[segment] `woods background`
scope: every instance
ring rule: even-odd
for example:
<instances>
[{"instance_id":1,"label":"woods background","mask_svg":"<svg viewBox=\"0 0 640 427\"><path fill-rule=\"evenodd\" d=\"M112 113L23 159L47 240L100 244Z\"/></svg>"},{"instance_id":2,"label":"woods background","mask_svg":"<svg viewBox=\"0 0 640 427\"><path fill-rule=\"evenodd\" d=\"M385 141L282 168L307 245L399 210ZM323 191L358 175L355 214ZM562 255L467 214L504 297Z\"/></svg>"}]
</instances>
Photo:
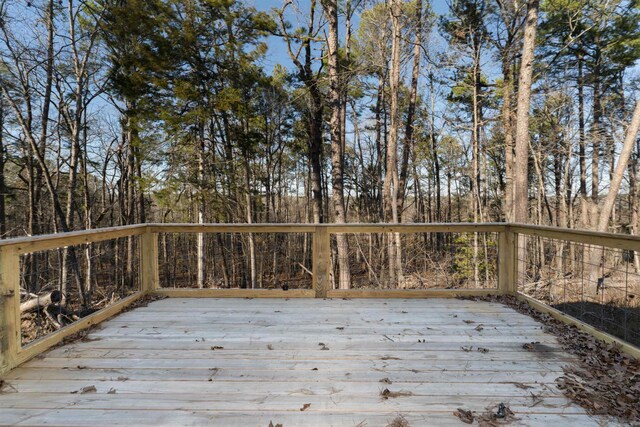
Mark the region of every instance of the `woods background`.
<instances>
[{"instance_id":1,"label":"woods background","mask_svg":"<svg viewBox=\"0 0 640 427\"><path fill-rule=\"evenodd\" d=\"M605 209L607 231L639 234L640 145L634 134L629 160L620 174L621 190L615 192L610 216L604 199L611 184L638 93L640 45L640 3L633 0L546 1L458 0L431 5L429 1L276 1L251 3L231 0L0 0L0 235L4 238L148 222L240 223L403 222L497 222L509 220L574 228L597 228ZM370 237L366 245L340 233L335 242L336 286L349 285L355 257L370 278L375 250L391 284L401 282L410 258L431 247L454 260L461 252L443 248L472 247L473 270L466 277L476 284L490 269L480 264L496 246L485 236L430 236L403 243L398 235ZM255 236L217 236L208 241L201 234L193 242L164 240L164 258L197 252L197 262L215 258L222 264L219 282L229 284L234 261L246 268L240 287L265 286L255 257L280 253L308 270L310 240L256 242ZM525 158L516 157L518 97L531 101ZM532 28L531 94L521 75L526 16L538 12ZM122 252L122 280L133 280L135 242L129 240L112 250ZM66 278L68 265L90 264L92 248L65 251L59 266ZM513 184L519 172L526 185L526 204L516 202ZM34 259L25 263L25 277L32 276ZM271 286L277 286L275 255ZM201 275L193 276L201 286L205 280ZM637 257L628 260L640 269Z\"/></svg>"}]
</instances>

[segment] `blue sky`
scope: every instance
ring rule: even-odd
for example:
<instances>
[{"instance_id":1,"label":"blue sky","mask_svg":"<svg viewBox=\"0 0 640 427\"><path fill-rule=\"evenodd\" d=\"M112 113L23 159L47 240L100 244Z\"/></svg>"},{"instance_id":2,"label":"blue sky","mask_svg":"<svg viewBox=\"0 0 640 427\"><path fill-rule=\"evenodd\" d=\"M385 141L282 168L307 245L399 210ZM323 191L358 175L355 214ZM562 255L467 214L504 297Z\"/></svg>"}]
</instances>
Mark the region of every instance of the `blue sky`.
<instances>
[{"instance_id":1,"label":"blue sky","mask_svg":"<svg viewBox=\"0 0 640 427\"><path fill-rule=\"evenodd\" d=\"M286 50L285 44L281 38L273 36L268 39L269 50L266 56L262 61L265 70L268 74L277 63L291 70L293 65ZM262 11L269 12L274 8L279 9L283 6L285 0L247 0L247 3ZM442 0L435 0L430 4L435 13L439 15L446 14L449 8L446 1ZM309 0L294 0L301 8L308 7ZM357 30L359 17L355 15L353 22L354 32ZM339 30L343 32L339 34L341 40L344 36L344 24L341 18L341 25ZM290 16L289 20L294 27L296 24L294 16Z\"/></svg>"}]
</instances>

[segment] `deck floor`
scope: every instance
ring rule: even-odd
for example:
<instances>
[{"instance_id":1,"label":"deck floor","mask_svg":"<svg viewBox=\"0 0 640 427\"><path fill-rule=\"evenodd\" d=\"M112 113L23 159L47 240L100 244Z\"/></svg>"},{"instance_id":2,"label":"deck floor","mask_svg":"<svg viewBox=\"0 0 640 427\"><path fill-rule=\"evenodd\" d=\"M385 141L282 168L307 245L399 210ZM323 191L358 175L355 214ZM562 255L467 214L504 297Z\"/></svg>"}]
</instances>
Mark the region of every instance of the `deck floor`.
<instances>
[{"instance_id":1,"label":"deck floor","mask_svg":"<svg viewBox=\"0 0 640 427\"><path fill-rule=\"evenodd\" d=\"M514 412L517 425L598 425L607 420L591 417L559 392L554 381L573 359L560 348L555 337L544 332L539 323L500 304L450 299L410 300L344 299L164 299L118 316L102 324L81 341L53 349L5 375L5 382L0 400L0 424L35 425L129 425L170 425L273 426L386 426L400 415L412 426L465 425L452 414L458 407L483 413L503 402ZM522 345L539 341L536 351L526 351ZM382 397L386 388L392 394Z\"/></svg>"}]
</instances>

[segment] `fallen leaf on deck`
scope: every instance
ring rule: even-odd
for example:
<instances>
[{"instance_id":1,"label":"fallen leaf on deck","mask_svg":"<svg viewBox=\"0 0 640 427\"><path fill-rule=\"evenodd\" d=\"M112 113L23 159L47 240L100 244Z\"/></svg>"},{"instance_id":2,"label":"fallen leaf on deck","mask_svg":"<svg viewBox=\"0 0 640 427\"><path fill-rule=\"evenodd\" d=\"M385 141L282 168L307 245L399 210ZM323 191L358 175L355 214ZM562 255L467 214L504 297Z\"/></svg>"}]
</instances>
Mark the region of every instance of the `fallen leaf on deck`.
<instances>
[{"instance_id":1,"label":"fallen leaf on deck","mask_svg":"<svg viewBox=\"0 0 640 427\"><path fill-rule=\"evenodd\" d=\"M487 411L482 414L476 416L479 425L486 426L509 425L518 420L508 406L504 405L504 403L501 403L496 406L498 407L491 408L487 408Z\"/></svg>"},{"instance_id":2,"label":"fallen leaf on deck","mask_svg":"<svg viewBox=\"0 0 640 427\"><path fill-rule=\"evenodd\" d=\"M304 411L310 407L312 405L309 403L305 403L301 409L300 407L300 411Z\"/></svg>"},{"instance_id":3,"label":"fallen leaf on deck","mask_svg":"<svg viewBox=\"0 0 640 427\"><path fill-rule=\"evenodd\" d=\"M73 391L70 393L75 394L79 393L80 394L93 393L97 392L97 391L96 387L92 385L93 386L88 386L84 387L79 390Z\"/></svg>"},{"instance_id":4,"label":"fallen leaf on deck","mask_svg":"<svg viewBox=\"0 0 640 427\"><path fill-rule=\"evenodd\" d=\"M380 392L380 395L385 399L400 397L406 396L410 396L413 394L410 392L405 392L401 391L397 392L390 391L390 390L386 388Z\"/></svg>"},{"instance_id":5,"label":"fallen leaf on deck","mask_svg":"<svg viewBox=\"0 0 640 427\"><path fill-rule=\"evenodd\" d=\"M408 421L402 416L398 416L388 424L387 425L386 427L410 427L410 425Z\"/></svg>"},{"instance_id":6,"label":"fallen leaf on deck","mask_svg":"<svg viewBox=\"0 0 640 427\"><path fill-rule=\"evenodd\" d=\"M517 388L524 389L530 389L534 387L518 382L513 382L513 383Z\"/></svg>"},{"instance_id":7,"label":"fallen leaf on deck","mask_svg":"<svg viewBox=\"0 0 640 427\"><path fill-rule=\"evenodd\" d=\"M459 408L452 414L457 417L463 422L467 424L472 424L474 421L474 416L472 412L472 411L461 409L463 408Z\"/></svg>"}]
</instances>

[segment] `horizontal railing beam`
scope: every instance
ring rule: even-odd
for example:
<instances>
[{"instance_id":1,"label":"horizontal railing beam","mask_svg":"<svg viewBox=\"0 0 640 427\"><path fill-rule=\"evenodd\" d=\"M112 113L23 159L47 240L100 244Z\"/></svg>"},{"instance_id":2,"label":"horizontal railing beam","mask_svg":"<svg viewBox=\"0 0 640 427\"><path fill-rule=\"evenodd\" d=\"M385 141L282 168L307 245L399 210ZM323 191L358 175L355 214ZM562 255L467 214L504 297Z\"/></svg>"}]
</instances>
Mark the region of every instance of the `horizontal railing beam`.
<instances>
[{"instance_id":1,"label":"horizontal railing beam","mask_svg":"<svg viewBox=\"0 0 640 427\"><path fill-rule=\"evenodd\" d=\"M484 223L480 224L464 223L398 224L379 223L375 224L368 223L330 224L234 224L222 223L204 224L168 224L155 223L147 225L150 231L156 233L313 233L318 228L326 228L329 233L408 233L441 232L445 233L456 232L500 232L506 229L506 223Z\"/></svg>"},{"instance_id":2,"label":"horizontal railing beam","mask_svg":"<svg viewBox=\"0 0 640 427\"><path fill-rule=\"evenodd\" d=\"M316 225L300 224L221 224L217 223L213 224L148 224L149 231L153 233L314 233Z\"/></svg>"},{"instance_id":3,"label":"horizontal railing beam","mask_svg":"<svg viewBox=\"0 0 640 427\"><path fill-rule=\"evenodd\" d=\"M562 240L598 246L610 247L613 248L640 251L640 236L583 230L571 229L547 226L541 226L522 224L509 224L508 226L511 231L519 234L557 240Z\"/></svg>"},{"instance_id":4,"label":"horizontal railing beam","mask_svg":"<svg viewBox=\"0 0 640 427\"><path fill-rule=\"evenodd\" d=\"M0 240L0 248L11 250L19 254L23 254L66 247L76 245L97 242L131 236L142 235L147 229L147 225L143 224L132 225L94 229L43 235Z\"/></svg>"}]
</instances>

